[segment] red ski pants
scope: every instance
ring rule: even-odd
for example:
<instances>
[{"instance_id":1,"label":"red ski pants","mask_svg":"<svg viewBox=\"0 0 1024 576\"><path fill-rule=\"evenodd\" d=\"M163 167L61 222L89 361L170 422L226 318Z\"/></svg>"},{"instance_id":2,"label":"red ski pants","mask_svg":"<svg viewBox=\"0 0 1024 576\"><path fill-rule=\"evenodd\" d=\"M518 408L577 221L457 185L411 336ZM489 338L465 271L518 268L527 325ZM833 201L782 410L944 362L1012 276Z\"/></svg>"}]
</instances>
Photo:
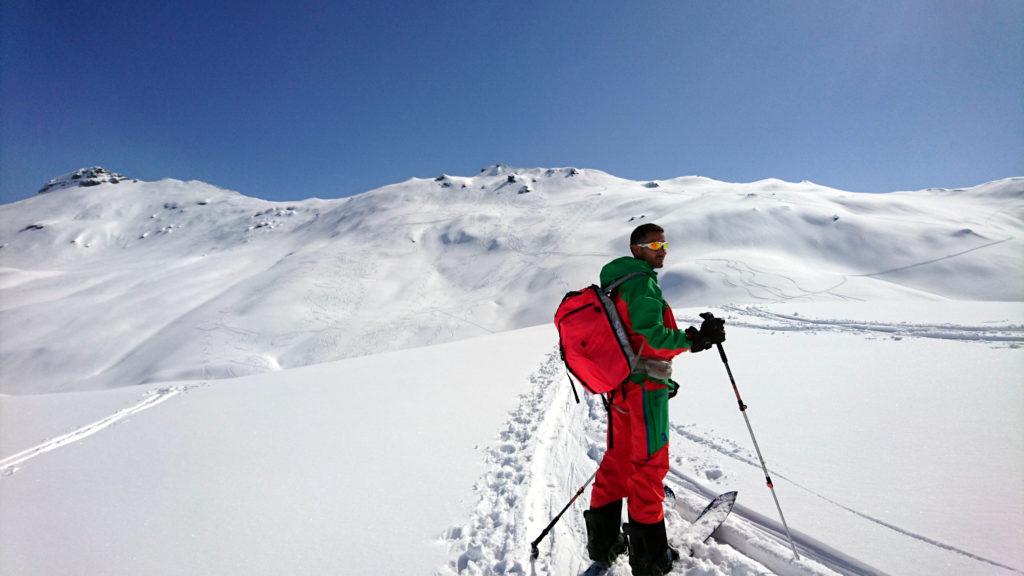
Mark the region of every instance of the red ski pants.
<instances>
[{"instance_id":1,"label":"red ski pants","mask_svg":"<svg viewBox=\"0 0 1024 576\"><path fill-rule=\"evenodd\" d=\"M628 382L613 394L609 431L609 446L598 469L591 496L591 508L598 508L626 497L629 517L639 523L652 524L663 520L664 479L669 468L668 449L668 387L655 381L645 380L642 384Z\"/></svg>"}]
</instances>

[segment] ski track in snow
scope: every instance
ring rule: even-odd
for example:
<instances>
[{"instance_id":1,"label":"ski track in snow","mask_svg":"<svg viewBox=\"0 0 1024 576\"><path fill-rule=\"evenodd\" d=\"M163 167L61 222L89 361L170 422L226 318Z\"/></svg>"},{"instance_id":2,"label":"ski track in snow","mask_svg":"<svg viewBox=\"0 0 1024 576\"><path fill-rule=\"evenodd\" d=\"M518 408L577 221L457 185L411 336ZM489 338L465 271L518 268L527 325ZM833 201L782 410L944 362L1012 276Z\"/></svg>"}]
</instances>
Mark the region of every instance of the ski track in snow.
<instances>
[{"instance_id":1,"label":"ski track in snow","mask_svg":"<svg viewBox=\"0 0 1024 576\"><path fill-rule=\"evenodd\" d=\"M820 290L806 290L792 277L782 274L758 269L745 262L733 259L697 259L706 273L721 276L723 284L732 287L742 286L751 298L773 302L796 301L818 301L824 296L829 296L837 300L852 301L863 301L863 299L834 292L848 281L845 274L834 286Z\"/></svg>"},{"instance_id":2,"label":"ski track in snow","mask_svg":"<svg viewBox=\"0 0 1024 576\"><path fill-rule=\"evenodd\" d=\"M919 262L899 267L867 274L857 274L852 276L873 277L896 272L904 271L913 268L949 259L1006 242L1014 239L1014 235L1010 237L991 242L958 252Z\"/></svg>"},{"instance_id":3,"label":"ski track in snow","mask_svg":"<svg viewBox=\"0 0 1024 576\"><path fill-rule=\"evenodd\" d=\"M843 510L903 535L974 560L1019 573L1024 573L1018 569L956 547L901 527L843 504L790 478L774 469L769 470L776 484L781 480ZM760 473L760 466L752 452L740 447L730 440L703 436L692 431L690 426L672 424L672 433L679 436L684 440L702 445L724 456L743 463L756 470L753 473ZM828 549L829 565L842 564L844 574L882 574L877 570ZM733 514L748 519L779 538L783 537L782 527L779 523L745 508L738 504ZM810 551L810 556L821 559L821 551L828 546L813 540L809 537L794 531L794 538L801 552ZM685 479L692 484L697 484L694 480L674 466L671 473ZM709 497L716 495L710 491L706 491L704 496Z\"/></svg>"},{"instance_id":4,"label":"ski track in snow","mask_svg":"<svg viewBox=\"0 0 1024 576\"><path fill-rule=\"evenodd\" d=\"M929 338L994 343L1004 343L1012 347L1017 347L1024 342L1024 325L1010 323L1002 324L964 325L948 323L936 324L901 322L888 322L834 319L822 319L808 318L796 315L771 312L755 306L723 306L723 310L737 315L741 318L729 318L728 322L732 325L771 331L829 331L868 334L875 333L887 335L896 339L907 337Z\"/></svg>"},{"instance_id":5,"label":"ski track in snow","mask_svg":"<svg viewBox=\"0 0 1024 576\"><path fill-rule=\"evenodd\" d=\"M196 385L182 385L162 388L152 391L141 401L104 418L78 428L72 431L0 460L0 477L8 477L20 470L20 465L33 458L51 451L62 448L91 436L131 416L154 407L191 388Z\"/></svg>"}]
</instances>

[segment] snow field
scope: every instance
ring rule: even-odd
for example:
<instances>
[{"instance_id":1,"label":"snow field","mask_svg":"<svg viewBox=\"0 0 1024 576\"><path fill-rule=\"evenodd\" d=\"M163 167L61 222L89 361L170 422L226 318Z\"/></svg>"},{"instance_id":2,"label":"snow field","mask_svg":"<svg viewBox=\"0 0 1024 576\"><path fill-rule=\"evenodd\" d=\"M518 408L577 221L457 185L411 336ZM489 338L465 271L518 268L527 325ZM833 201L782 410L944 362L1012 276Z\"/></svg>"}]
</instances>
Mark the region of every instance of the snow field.
<instances>
[{"instance_id":1,"label":"snow field","mask_svg":"<svg viewBox=\"0 0 1024 576\"><path fill-rule=\"evenodd\" d=\"M587 490L541 545L541 558L530 564L529 543L596 468L604 447L605 411L593 395L575 404L548 325L453 343L229 380L64 394L0 397L0 411L32 415L32 427L22 420L0 457L36 452L0 476L0 563L16 574L89 573L120 574L370 572L461 574L566 574L586 564L582 512L590 497ZM671 466L667 482L678 497L666 512L673 540L714 494L739 489L738 506L721 531L679 565L678 573L716 575L793 574L1017 574L1024 503L1015 488L1024 478L1020 444L1022 351L1002 341L932 339L899 314L886 312L889 323L907 328L904 340L873 330L871 310L854 303L788 304L716 311L730 322L726 349L804 561L793 563L720 361L715 354L684 356L675 364L682 391L671 403ZM925 325L950 325L958 332L1019 323L1020 306L947 302ZM765 311L813 320L814 331L751 327ZM383 538L396 547L386 557L377 553ZM682 309L680 322L693 320L698 310ZM920 321L928 312L910 309L905 317ZM152 406L162 389L179 392ZM956 317L973 319L971 325L948 322ZM613 573L629 574L623 559ZM49 554L57 537L62 554ZM350 551L338 557L338 541Z\"/></svg>"},{"instance_id":2,"label":"snow field","mask_svg":"<svg viewBox=\"0 0 1024 576\"><path fill-rule=\"evenodd\" d=\"M551 347L551 328L545 327L392 354L384 354L230 380L165 385L188 387L164 402L19 464L12 474L0 478L0 563L4 574L214 574L429 573L446 559L445 528L465 520L473 509L472 484L485 470L480 451L520 394L528 388L530 373ZM145 392L116 390L74 394L75 404L97 403L88 420L78 421L71 430L84 428L115 394L122 409L139 404ZM59 416L66 405L62 394L32 396L37 417ZM501 349L497 357L482 353Z\"/></svg>"}]
</instances>

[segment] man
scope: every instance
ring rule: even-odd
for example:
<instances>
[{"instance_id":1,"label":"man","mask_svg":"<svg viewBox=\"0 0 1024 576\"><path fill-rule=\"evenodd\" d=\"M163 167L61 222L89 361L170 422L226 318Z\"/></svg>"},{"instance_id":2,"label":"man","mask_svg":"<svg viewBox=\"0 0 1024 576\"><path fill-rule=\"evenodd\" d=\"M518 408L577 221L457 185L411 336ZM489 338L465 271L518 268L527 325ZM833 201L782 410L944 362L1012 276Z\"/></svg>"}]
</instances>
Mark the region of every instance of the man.
<instances>
[{"instance_id":1,"label":"man","mask_svg":"<svg viewBox=\"0 0 1024 576\"><path fill-rule=\"evenodd\" d=\"M671 378L671 359L684 351L699 352L725 340L724 321L716 318L707 319L698 330L692 326L684 330L678 329L671 309L662 296L655 270L662 267L667 253L667 245L664 229L650 222L635 228L630 239L631 257L621 257L604 266L599 277L603 288L630 273L640 273L620 285L612 299L626 327L631 346L640 359L630 378L610 395L611 403L608 447L597 473L591 496L591 508L584 513L588 538L588 553L593 561L610 565L628 547L630 563L634 576L662 575L670 571L679 554L668 546L663 511L664 490L663 481L669 468L668 447L668 400L675 395L678 385ZM623 498L627 499L629 522L627 526L628 540L619 531Z\"/></svg>"}]
</instances>

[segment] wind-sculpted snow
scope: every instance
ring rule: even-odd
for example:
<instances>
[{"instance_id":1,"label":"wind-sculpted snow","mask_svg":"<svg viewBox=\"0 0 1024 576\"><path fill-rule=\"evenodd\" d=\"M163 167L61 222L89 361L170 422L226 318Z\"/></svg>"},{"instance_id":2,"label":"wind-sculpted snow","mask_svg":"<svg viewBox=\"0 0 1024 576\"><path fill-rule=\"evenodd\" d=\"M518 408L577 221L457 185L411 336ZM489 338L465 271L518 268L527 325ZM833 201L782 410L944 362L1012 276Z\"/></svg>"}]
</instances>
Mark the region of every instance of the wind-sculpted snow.
<instances>
[{"instance_id":1,"label":"wind-sculpted snow","mask_svg":"<svg viewBox=\"0 0 1024 576\"><path fill-rule=\"evenodd\" d=\"M552 306L566 291L594 282L601 264L626 253L628 233L639 223L655 221L666 228L672 251L662 275L665 294L674 305L900 300L1016 300L1024 296L1023 179L1008 179L969 189L869 194L849 193L813 184L770 180L738 185L693 176L653 182L624 180L589 168L521 169L497 164L476 175L413 179L346 199L267 202L199 182L141 182L89 168L96 185L76 186L73 173L56 180L48 193L0 207L0 324L8 328L0 340L1 392L11 394L98 389L172 380L232 377L453 340L549 322ZM200 365L201 345L213 356Z\"/></svg>"}]
</instances>

